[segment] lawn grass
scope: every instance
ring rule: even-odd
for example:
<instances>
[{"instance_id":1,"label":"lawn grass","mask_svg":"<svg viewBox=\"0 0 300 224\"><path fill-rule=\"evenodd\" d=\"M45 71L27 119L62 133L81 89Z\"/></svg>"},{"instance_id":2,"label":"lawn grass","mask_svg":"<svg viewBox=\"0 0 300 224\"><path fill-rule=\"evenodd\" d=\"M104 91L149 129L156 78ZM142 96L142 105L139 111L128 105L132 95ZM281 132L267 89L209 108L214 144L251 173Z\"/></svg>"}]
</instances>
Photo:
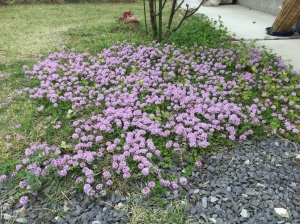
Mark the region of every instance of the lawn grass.
<instances>
[{"instance_id":1,"label":"lawn grass","mask_svg":"<svg viewBox=\"0 0 300 224\"><path fill-rule=\"evenodd\" d=\"M121 17L124 11L132 10L138 18L143 18L143 6L140 1L132 4L124 3L114 3L113 5L108 3L72 4L65 4L61 5L51 4L21 5L15 5L0 8L1 21L0 28L1 32L0 43L0 61L5 57L36 57L41 53L51 50L58 49L70 39L66 32L78 29L79 32L93 26L101 24L101 26L115 22ZM109 33L102 33L105 40L110 39L105 37Z\"/></svg>"},{"instance_id":2,"label":"lawn grass","mask_svg":"<svg viewBox=\"0 0 300 224\"><path fill-rule=\"evenodd\" d=\"M150 34L146 35L143 23L139 29L134 29L115 22L125 11L132 10L138 18L143 18L142 2L129 4L119 3L46 5L14 6L0 9L5 22L1 26L4 32L0 37L0 56L6 61L1 61L0 68L0 104L0 174L9 175L24 156L24 149L32 147L31 143L45 143L59 147L63 155L75 155L78 151L75 145L81 142L73 139L75 121L83 120L89 123L92 116L105 110L105 103L95 106L96 101L91 101L93 105L88 108L73 109L71 102L61 100L56 108L48 97L39 98L29 97L30 93L23 88L40 89L40 82L35 75L25 75L32 72L33 64L36 71L42 71L48 67L47 60L54 64L61 61L67 72L75 63L62 59L59 55L82 57L87 65L88 71L93 71L95 60L102 66L106 58L115 61L115 55L103 55L93 60L105 48L116 45L119 52L123 52L127 45L132 50L130 43L147 45L152 42ZM226 65L225 82L237 83L232 100L252 108L254 98L267 109L261 112L262 116L261 120L265 119L268 125L262 126L246 122L237 128L237 136L265 137L275 129L284 136L293 140L297 139L296 128L300 129L299 120L299 109L294 106L299 104L299 78L290 70L281 66L281 62L275 55L249 48L243 45L232 44L226 31L216 29L213 22L204 17L194 16L176 33L164 42L171 44L163 52L166 56L168 66L174 66L175 75L168 84L183 86L190 83L194 85L215 80L208 71L194 72L190 66L194 63L200 63L202 67L210 66L206 62L215 60ZM197 162L199 153L205 153L209 150L216 150L223 146L232 146L233 144L225 131L212 134L211 147L195 147L188 141L179 138L180 146L190 146L189 150L182 149L174 153L167 145L170 139L161 136L147 135L162 152L164 159L160 164L156 159L151 160L155 167L173 167L172 158L184 159L192 163ZM7 183L17 193L16 200L21 196L23 191L15 185L18 180L23 180L37 187L40 193L53 199L54 204L63 198L81 170L73 167L74 172L65 178L61 178L53 172L48 178L38 177L42 185L39 189L34 175L24 169L17 174L16 182ZM128 204L127 210L132 216L132 223L144 222L146 217L154 223L165 223L172 218L180 223L192 223L181 204L175 201L174 205L176 209L172 212L166 207L152 215L148 210L133 203ZM163 122L167 123L167 119L178 112L166 108L172 103L167 101L160 107L156 105L148 105L143 112L148 113L156 123ZM97 86L95 82L73 71L74 77L83 77L79 84L82 88L82 92L77 94L83 96ZM286 116L293 122L289 125L296 126L294 132L285 130L284 123L278 118L273 116L272 112L279 112L284 106L287 111ZM139 75L143 65L137 67L134 63L128 66L125 60L115 67L109 66L114 71L121 68L126 68L126 77L133 74ZM94 172L99 174L106 170L111 170L112 153L105 153ZM159 196L165 189L162 185L167 183L158 181L156 176L152 174L146 181L155 181L156 185L151 196L159 201ZM129 193L129 180L124 181L122 177L115 175L113 181L122 183L111 186L113 191L117 186L125 193ZM130 180L140 179L144 176L139 172L138 164L132 159L127 159L128 166L134 171ZM101 132L107 141L113 141L126 131L116 128L113 133ZM253 79L261 83L269 83L267 88L249 86L244 76L253 74ZM220 81L213 84L226 91L226 87L221 85L222 72L217 69L213 71L219 75ZM139 88L156 77L154 73L150 80L139 77ZM113 77L107 80L112 83L106 87L113 87L120 80ZM171 67L162 69L165 78L172 74ZM275 109L271 108L263 94L272 99ZM210 121L199 113L195 118L205 122ZM153 57L152 65L159 64L160 57ZM191 165L185 169L187 176L195 166ZM118 42L128 40L122 49ZM8 194L1 195L0 200L7 200ZM161 46L152 46L148 48L162 50ZM98 150L100 146L96 142L92 150ZM58 75L66 76L62 70L57 70ZM219 55L213 50L209 50L209 47L220 50ZM91 56L81 56L82 52L89 52ZM59 91L54 88L58 95L63 94L65 90ZM229 75L238 72L238 79ZM128 55L132 55L135 51L127 49ZM39 68L38 61L47 63ZM208 48L194 47L194 45L208 46ZM259 116L248 113L249 118ZM283 97L287 101L281 102L279 97ZM171 135L172 140L177 141L176 136ZM32 156L33 161L42 158ZM66 51L61 49L62 44L66 46ZM83 183L75 185L82 189ZM138 93L140 98L148 96ZM182 57L176 56L177 49ZM286 80L283 86L280 79ZM246 132L253 129L254 134ZM62 54L53 54L54 50ZM86 135L92 134L86 129ZM138 192L142 189L133 187ZM49 71L48 77L54 73ZM126 84L121 82L120 87ZM54 208L53 213L58 213ZM277 89L272 87L278 85Z\"/></svg>"}]
</instances>

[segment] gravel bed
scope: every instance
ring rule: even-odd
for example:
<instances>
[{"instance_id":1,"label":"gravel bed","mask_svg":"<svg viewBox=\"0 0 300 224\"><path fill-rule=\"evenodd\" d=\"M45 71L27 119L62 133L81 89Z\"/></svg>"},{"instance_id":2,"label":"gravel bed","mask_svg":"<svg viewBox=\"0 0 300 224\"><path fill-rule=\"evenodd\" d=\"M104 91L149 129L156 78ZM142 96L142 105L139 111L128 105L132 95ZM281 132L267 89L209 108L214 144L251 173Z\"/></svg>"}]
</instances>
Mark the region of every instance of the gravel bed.
<instances>
[{"instance_id":1,"label":"gravel bed","mask_svg":"<svg viewBox=\"0 0 300 224\"><path fill-rule=\"evenodd\" d=\"M296 158L300 144L294 145L280 138L273 137L263 141L249 141L243 142L232 150L214 153L208 156L203 156L204 166L192 173L192 176L188 178L189 184L183 187L182 192L176 191L168 192L162 199L167 203L179 199L182 194L189 202L188 213L194 217L199 223L241 223L245 224L282 223L289 224L300 223L300 174L299 170L300 159ZM17 223L26 223L31 224L36 223L83 224L130 223L126 214L119 209L126 206L127 199L117 190L103 201L88 198L82 193L75 191L68 196L70 199L57 205L57 209L62 212L61 218L49 216L48 221L38 221L45 220L47 208L52 210L50 203L38 197L32 201L24 208L18 203L13 208L9 208L7 203L1 203L0 223L11 223L10 219ZM134 202L154 209L158 208L150 199L145 201L136 198ZM182 173L182 169L178 167L172 167L172 172ZM4 185L0 185L0 194L4 189ZM164 170L165 173L171 170ZM281 215L280 210L284 211Z\"/></svg>"}]
</instances>

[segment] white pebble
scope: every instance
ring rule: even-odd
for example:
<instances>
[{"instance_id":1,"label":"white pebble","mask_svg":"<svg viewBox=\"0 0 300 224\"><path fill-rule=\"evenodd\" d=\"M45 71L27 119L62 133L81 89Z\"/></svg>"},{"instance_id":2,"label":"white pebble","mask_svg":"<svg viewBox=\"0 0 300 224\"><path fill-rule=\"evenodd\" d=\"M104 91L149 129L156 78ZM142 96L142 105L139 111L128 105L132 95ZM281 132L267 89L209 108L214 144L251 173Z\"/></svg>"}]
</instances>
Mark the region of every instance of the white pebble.
<instances>
[{"instance_id":1,"label":"white pebble","mask_svg":"<svg viewBox=\"0 0 300 224\"><path fill-rule=\"evenodd\" d=\"M8 211L7 210L10 208L10 204L8 203L4 203L2 208L2 212Z\"/></svg>"},{"instance_id":2,"label":"white pebble","mask_svg":"<svg viewBox=\"0 0 300 224\"><path fill-rule=\"evenodd\" d=\"M5 220L9 220L13 217L12 216L6 213L3 215L3 217Z\"/></svg>"},{"instance_id":3,"label":"white pebble","mask_svg":"<svg viewBox=\"0 0 300 224\"><path fill-rule=\"evenodd\" d=\"M101 222L99 221L93 221L92 224L101 224Z\"/></svg>"},{"instance_id":4,"label":"white pebble","mask_svg":"<svg viewBox=\"0 0 300 224\"><path fill-rule=\"evenodd\" d=\"M66 207L66 203L63 208L64 210L64 212L68 212L70 209L67 205Z\"/></svg>"},{"instance_id":5,"label":"white pebble","mask_svg":"<svg viewBox=\"0 0 300 224\"><path fill-rule=\"evenodd\" d=\"M27 223L27 219L25 218L17 218L16 221L18 223L25 223L23 224Z\"/></svg>"},{"instance_id":6,"label":"white pebble","mask_svg":"<svg viewBox=\"0 0 300 224\"><path fill-rule=\"evenodd\" d=\"M257 182L256 187L258 187L265 188L266 186L262 184L258 183Z\"/></svg>"},{"instance_id":7,"label":"white pebble","mask_svg":"<svg viewBox=\"0 0 300 224\"><path fill-rule=\"evenodd\" d=\"M287 210L283 208L274 208L275 213L280 216L283 217L289 218L289 215Z\"/></svg>"},{"instance_id":8,"label":"white pebble","mask_svg":"<svg viewBox=\"0 0 300 224\"><path fill-rule=\"evenodd\" d=\"M247 218L248 216L248 211L246 209L242 209L240 214L241 214L242 217Z\"/></svg>"},{"instance_id":9,"label":"white pebble","mask_svg":"<svg viewBox=\"0 0 300 224\"><path fill-rule=\"evenodd\" d=\"M117 206L119 207L117 208L122 208L126 206L121 202L119 202Z\"/></svg>"},{"instance_id":10,"label":"white pebble","mask_svg":"<svg viewBox=\"0 0 300 224\"><path fill-rule=\"evenodd\" d=\"M202 206L205 208L207 208L207 199L208 198L204 197L202 199Z\"/></svg>"},{"instance_id":11,"label":"white pebble","mask_svg":"<svg viewBox=\"0 0 300 224\"><path fill-rule=\"evenodd\" d=\"M216 219L213 218L209 218L209 221L213 222L211 223L216 223Z\"/></svg>"},{"instance_id":12,"label":"white pebble","mask_svg":"<svg viewBox=\"0 0 300 224\"><path fill-rule=\"evenodd\" d=\"M211 196L210 199L211 202L215 202L219 200L217 199L219 198Z\"/></svg>"},{"instance_id":13,"label":"white pebble","mask_svg":"<svg viewBox=\"0 0 300 224\"><path fill-rule=\"evenodd\" d=\"M249 165L250 163L249 159L248 161L247 159L244 163L245 165Z\"/></svg>"},{"instance_id":14,"label":"white pebble","mask_svg":"<svg viewBox=\"0 0 300 224\"><path fill-rule=\"evenodd\" d=\"M195 191L192 193L197 194L201 191L199 189L195 189L197 190L193 190Z\"/></svg>"},{"instance_id":15,"label":"white pebble","mask_svg":"<svg viewBox=\"0 0 300 224\"><path fill-rule=\"evenodd\" d=\"M244 198L248 198L248 195L246 194L241 194Z\"/></svg>"}]
</instances>

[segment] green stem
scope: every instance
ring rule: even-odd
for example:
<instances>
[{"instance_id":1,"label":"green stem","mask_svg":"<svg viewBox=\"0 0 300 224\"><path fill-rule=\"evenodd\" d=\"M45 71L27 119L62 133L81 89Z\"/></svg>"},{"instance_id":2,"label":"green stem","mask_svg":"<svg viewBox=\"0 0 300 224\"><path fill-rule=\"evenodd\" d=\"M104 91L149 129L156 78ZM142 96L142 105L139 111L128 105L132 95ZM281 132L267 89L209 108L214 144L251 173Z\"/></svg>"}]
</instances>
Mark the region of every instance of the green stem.
<instances>
[{"instance_id":1,"label":"green stem","mask_svg":"<svg viewBox=\"0 0 300 224\"><path fill-rule=\"evenodd\" d=\"M158 42L161 42L162 40L162 0L159 0L159 17L158 32Z\"/></svg>"},{"instance_id":2,"label":"green stem","mask_svg":"<svg viewBox=\"0 0 300 224\"><path fill-rule=\"evenodd\" d=\"M145 1L147 0L143 0L144 12L144 18L146 33L147 36L148 34L147 26L146 15L146 7L145 3L146 5Z\"/></svg>"}]
</instances>

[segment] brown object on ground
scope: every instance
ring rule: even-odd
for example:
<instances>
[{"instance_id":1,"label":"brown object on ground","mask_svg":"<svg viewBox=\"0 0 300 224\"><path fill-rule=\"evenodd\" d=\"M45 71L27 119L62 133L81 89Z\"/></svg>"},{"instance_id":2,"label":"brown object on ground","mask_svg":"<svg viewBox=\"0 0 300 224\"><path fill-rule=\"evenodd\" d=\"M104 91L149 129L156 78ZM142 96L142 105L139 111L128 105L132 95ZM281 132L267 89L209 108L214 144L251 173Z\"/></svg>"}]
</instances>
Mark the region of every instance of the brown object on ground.
<instances>
[{"instance_id":1,"label":"brown object on ground","mask_svg":"<svg viewBox=\"0 0 300 224\"><path fill-rule=\"evenodd\" d=\"M273 24L271 29L272 31L281 32L286 32L290 31L290 30L296 22L297 20L300 16L300 0L286 0L283 4L282 8L276 19Z\"/></svg>"},{"instance_id":2,"label":"brown object on ground","mask_svg":"<svg viewBox=\"0 0 300 224\"><path fill-rule=\"evenodd\" d=\"M7 6L9 4L4 1L4 0L0 0L0 6Z\"/></svg>"},{"instance_id":3,"label":"brown object on ground","mask_svg":"<svg viewBox=\"0 0 300 224\"><path fill-rule=\"evenodd\" d=\"M130 26L137 28L139 27L139 22L137 18L133 17L129 17L125 19L124 22L124 23L129 25Z\"/></svg>"}]
</instances>

